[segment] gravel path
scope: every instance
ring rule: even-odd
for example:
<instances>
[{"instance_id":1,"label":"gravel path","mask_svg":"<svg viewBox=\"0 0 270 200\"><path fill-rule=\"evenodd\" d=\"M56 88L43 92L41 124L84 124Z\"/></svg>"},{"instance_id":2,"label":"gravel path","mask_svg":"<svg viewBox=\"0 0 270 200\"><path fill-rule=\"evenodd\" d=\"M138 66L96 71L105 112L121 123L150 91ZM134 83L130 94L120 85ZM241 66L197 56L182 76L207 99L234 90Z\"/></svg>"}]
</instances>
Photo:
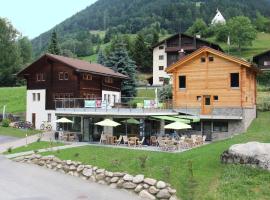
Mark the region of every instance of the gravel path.
<instances>
[{"instance_id":1,"label":"gravel path","mask_svg":"<svg viewBox=\"0 0 270 200\"><path fill-rule=\"evenodd\" d=\"M1 156L0 159L0 193L1 199L8 200L81 200L140 200L140 198L135 195L124 190L114 189L107 186L94 183L76 177L70 176L34 165L13 162Z\"/></svg>"}]
</instances>

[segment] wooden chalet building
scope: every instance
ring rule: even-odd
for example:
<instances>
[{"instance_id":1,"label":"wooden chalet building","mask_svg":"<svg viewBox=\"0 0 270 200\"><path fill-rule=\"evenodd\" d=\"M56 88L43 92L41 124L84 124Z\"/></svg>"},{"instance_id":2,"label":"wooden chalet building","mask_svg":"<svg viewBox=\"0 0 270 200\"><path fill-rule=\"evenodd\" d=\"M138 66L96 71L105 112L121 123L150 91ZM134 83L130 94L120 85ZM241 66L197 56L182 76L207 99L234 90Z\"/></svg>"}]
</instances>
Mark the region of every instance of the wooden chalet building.
<instances>
[{"instance_id":1,"label":"wooden chalet building","mask_svg":"<svg viewBox=\"0 0 270 200\"><path fill-rule=\"evenodd\" d=\"M263 71L269 71L270 69L270 50L266 51L257 55L256 54L253 58L253 61L256 65L257 63L258 68L262 70Z\"/></svg>"},{"instance_id":2,"label":"wooden chalet building","mask_svg":"<svg viewBox=\"0 0 270 200\"><path fill-rule=\"evenodd\" d=\"M27 107L26 120L31 122L38 130L43 121L47 121L52 122L56 120L55 111L57 104L62 103L63 102L57 102L57 99L71 99L78 98L104 101L105 100L113 104L121 101L121 83L123 79L127 79L129 77L114 71L111 69L98 64L52 54L46 54L18 73L19 77L26 79L27 83ZM80 104L85 102L76 102L66 101L67 104L74 103L72 107L76 107Z\"/></svg>"},{"instance_id":3,"label":"wooden chalet building","mask_svg":"<svg viewBox=\"0 0 270 200\"><path fill-rule=\"evenodd\" d=\"M201 123L197 125L197 130L199 134L207 135L208 139L219 139L228 137L235 133L240 133L245 131L256 116L256 76L259 69L246 61L226 54L209 47L203 47L186 56L177 62L171 65L165 72L172 74L173 84L173 98L174 110L187 114L200 115Z\"/></svg>"},{"instance_id":4,"label":"wooden chalet building","mask_svg":"<svg viewBox=\"0 0 270 200\"><path fill-rule=\"evenodd\" d=\"M221 47L218 45L200 38L199 36L191 36L183 33L179 33L172 36L161 41L154 46L153 47L153 85L163 85L164 79L169 78L171 77L166 73L166 68L170 66L172 64L176 62L185 56L204 46L207 46L220 51L223 51Z\"/></svg>"}]
</instances>

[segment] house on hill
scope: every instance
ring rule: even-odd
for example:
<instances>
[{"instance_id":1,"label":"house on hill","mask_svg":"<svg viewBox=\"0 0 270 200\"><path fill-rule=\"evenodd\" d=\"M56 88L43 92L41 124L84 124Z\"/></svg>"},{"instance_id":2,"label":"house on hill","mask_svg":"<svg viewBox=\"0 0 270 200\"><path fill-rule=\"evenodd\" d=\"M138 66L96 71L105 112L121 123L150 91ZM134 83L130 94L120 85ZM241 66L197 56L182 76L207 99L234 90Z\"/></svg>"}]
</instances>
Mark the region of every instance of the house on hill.
<instances>
[{"instance_id":1,"label":"house on hill","mask_svg":"<svg viewBox=\"0 0 270 200\"><path fill-rule=\"evenodd\" d=\"M212 19L211 24L211 25L222 24L226 24L226 20L225 19L219 10L217 9L215 17Z\"/></svg>"},{"instance_id":2,"label":"house on hill","mask_svg":"<svg viewBox=\"0 0 270 200\"><path fill-rule=\"evenodd\" d=\"M166 72L172 75L173 89L173 101L174 109L180 113L190 114L200 116L201 122L197 127L198 133L206 135L209 140L225 138L229 137L235 133L240 133L245 131L256 116L256 77L258 69L248 62L208 47L203 47L184 57L166 69Z\"/></svg>"},{"instance_id":3,"label":"house on hill","mask_svg":"<svg viewBox=\"0 0 270 200\"><path fill-rule=\"evenodd\" d=\"M32 123L35 128L39 129L43 121L55 122L56 118L56 112L55 108L60 102L56 100L77 98L86 99L107 100L112 105L121 100L121 81L128 78L128 77L101 65L80 60L52 54L46 54L18 73L18 77L26 79L27 83L27 107L26 120ZM78 102L75 103L71 101L63 101L61 106L71 106L76 107ZM56 128L54 123L52 123L54 131Z\"/></svg>"},{"instance_id":4,"label":"house on hill","mask_svg":"<svg viewBox=\"0 0 270 200\"><path fill-rule=\"evenodd\" d=\"M253 59L253 61L256 65L257 63L258 68L262 70L263 71L269 71L270 69L270 50L268 50L264 52L254 56Z\"/></svg>"},{"instance_id":5,"label":"house on hill","mask_svg":"<svg viewBox=\"0 0 270 200\"><path fill-rule=\"evenodd\" d=\"M168 116L178 116L178 113L174 111L170 105L166 106L163 102L158 103L153 99L144 98L134 107L133 103L129 97L123 97L121 94L121 83L129 77L102 65L57 55L49 54L45 54L33 63L18 73L17 76L26 80L27 86L26 120L32 123L35 129L40 129L44 122L51 125L54 132L63 129L76 135L86 142L92 141L96 142L100 140L102 132L113 137L123 134L128 130L128 135L136 136L139 134L147 136L149 138L151 134L164 133L165 119L177 121L188 121L183 119L175 118ZM115 128L98 126L94 124L101 121L105 118L115 120L123 125ZM124 126L125 120L130 118L138 119L139 124L128 129ZM63 117L70 119L74 123L66 124L56 123L56 120Z\"/></svg>"},{"instance_id":6,"label":"house on hill","mask_svg":"<svg viewBox=\"0 0 270 200\"><path fill-rule=\"evenodd\" d=\"M164 79L169 79L170 77L166 72L166 68L180 59L189 54L193 52L199 48L203 46L208 46L214 49L221 51L223 51L221 47L219 45L215 44L194 36L194 37L183 33L179 33L165 39L161 41L154 46L153 47L153 85L158 86L163 85L164 81Z\"/></svg>"}]
</instances>

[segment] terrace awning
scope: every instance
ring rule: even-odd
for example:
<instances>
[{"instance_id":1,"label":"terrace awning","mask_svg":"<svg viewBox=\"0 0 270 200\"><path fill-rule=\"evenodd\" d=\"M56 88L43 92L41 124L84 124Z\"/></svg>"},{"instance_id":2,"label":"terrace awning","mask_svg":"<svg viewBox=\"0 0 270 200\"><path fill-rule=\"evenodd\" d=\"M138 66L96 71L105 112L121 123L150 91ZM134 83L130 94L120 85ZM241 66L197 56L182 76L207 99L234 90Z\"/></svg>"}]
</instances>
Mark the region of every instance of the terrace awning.
<instances>
[{"instance_id":1,"label":"terrace awning","mask_svg":"<svg viewBox=\"0 0 270 200\"><path fill-rule=\"evenodd\" d=\"M182 119L177 117L165 116L151 116L151 118L164 120L176 122L189 123L190 123L190 120L186 119Z\"/></svg>"},{"instance_id":2,"label":"terrace awning","mask_svg":"<svg viewBox=\"0 0 270 200\"><path fill-rule=\"evenodd\" d=\"M196 116L184 115L179 115L174 117L177 117L175 118L186 119L191 120L193 122L200 122L200 118Z\"/></svg>"}]
</instances>

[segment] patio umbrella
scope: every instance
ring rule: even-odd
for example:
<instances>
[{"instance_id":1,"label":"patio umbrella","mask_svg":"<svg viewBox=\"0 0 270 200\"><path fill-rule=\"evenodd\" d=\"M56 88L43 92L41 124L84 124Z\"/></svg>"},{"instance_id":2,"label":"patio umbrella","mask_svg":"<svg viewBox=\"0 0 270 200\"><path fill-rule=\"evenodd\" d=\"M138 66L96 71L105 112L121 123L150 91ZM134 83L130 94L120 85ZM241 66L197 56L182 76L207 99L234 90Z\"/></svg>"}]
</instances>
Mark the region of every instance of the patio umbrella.
<instances>
[{"instance_id":1,"label":"patio umbrella","mask_svg":"<svg viewBox=\"0 0 270 200\"><path fill-rule=\"evenodd\" d=\"M190 129L191 127L191 126L182 122L175 122L171 123L165 126L164 128L167 129L172 129L176 130L185 129Z\"/></svg>"},{"instance_id":2,"label":"patio umbrella","mask_svg":"<svg viewBox=\"0 0 270 200\"><path fill-rule=\"evenodd\" d=\"M64 117L61 118L55 121L57 123L72 123L74 122Z\"/></svg>"},{"instance_id":3,"label":"patio umbrella","mask_svg":"<svg viewBox=\"0 0 270 200\"><path fill-rule=\"evenodd\" d=\"M133 118L129 118L131 119L124 120L121 122L125 123L126 127L126 136L127 134L127 124L133 124L137 125L141 123L137 120Z\"/></svg>"},{"instance_id":4,"label":"patio umbrella","mask_svg":"<svg viewBox=\"0 0 270 200\"><path fill-rule=\"evenodd\" d=\"M120 125L121 124L110 119L103 119L105 120L95 123L95 125L104 126L111 127L115 127Z\"/></svg>"},{"instance_id":5,"label":"patio umbrella","mask_svg":"<svg viewBox=\"0 0 270 200\"><path fill-rule=\"evenodd\" d=\"M64 117L61 118L55 121L57 123L72 123L74 122ZM64 127L63 126L63 128L64 128Z\"/></svg>"}]
</instances>

